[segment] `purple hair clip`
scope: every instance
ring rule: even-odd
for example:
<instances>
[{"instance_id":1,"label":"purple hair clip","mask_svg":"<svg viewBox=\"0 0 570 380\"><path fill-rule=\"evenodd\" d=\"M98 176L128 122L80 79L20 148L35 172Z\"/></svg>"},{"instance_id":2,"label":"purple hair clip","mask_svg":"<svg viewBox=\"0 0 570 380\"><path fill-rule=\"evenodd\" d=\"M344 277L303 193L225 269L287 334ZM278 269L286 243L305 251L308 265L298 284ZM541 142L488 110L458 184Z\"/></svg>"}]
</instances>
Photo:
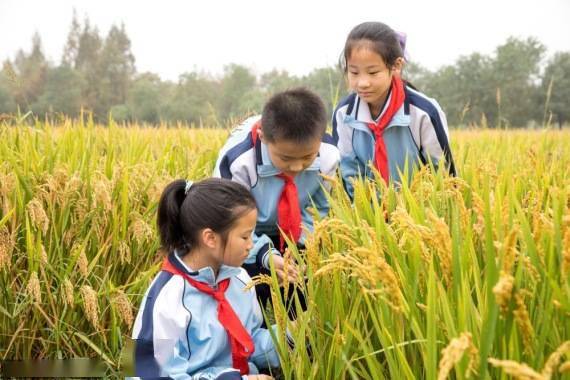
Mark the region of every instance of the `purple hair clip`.
<instances>
[{"instance_id":1,"label":"purple hair clip","mask_svg":"<svg viewBox=\"0 0 570 380\"><path fill-rule=\"evenodd\" d=\"M395 31L398 41L401 47L404 58L407 62L408 59L408 55L406 50L406 46L407 36L404 32Z\"/></svg>"}]
</instances>

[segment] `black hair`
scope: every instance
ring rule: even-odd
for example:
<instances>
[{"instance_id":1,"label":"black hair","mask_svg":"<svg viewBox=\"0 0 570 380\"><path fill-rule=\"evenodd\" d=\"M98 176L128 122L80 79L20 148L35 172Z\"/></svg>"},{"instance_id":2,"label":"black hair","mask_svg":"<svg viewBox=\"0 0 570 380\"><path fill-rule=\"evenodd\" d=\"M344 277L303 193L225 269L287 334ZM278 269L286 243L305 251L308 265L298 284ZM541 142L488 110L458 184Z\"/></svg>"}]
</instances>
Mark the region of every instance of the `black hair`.
<instances>
[{"instance_id":1,"label":"black hair","mask_svg":"<svg viewBox=\"0 0 570 380\"><path fill-rule=\"evenodd\" d=\"M157 223L162 247L166 252L176 251L182 256L199 243L199 232L208 227L215 232L221 234L224 244L232 227L239 218L256 207L255 200L249 190L242 185L227 179L209 178L192 184L186 192L187 181L180 179L172 182L166 187L161 196L158 207Z\"/></svg>"},{"instance_id":2,"label":"black hair","mask_svg":"<svg viewBox=\"0 0 570 380\"><path fill-rule=\"evenodd\" d=\"M353 50L360 47L366 47L378 54L383 60L387 67L390 68L395 65L397 58L404 57L403 48L403 44L395 31L386 24L379 22L365 22L358 25L352 29L347 38L339 63L342 71L346 73L347 69L347 62Z\"/></svg>"},{"instance_id":3,"label":"black hair","mask_svg":"<svg viewBox=\"0 0 570 380\"><path fill-rule=\"evenodd\" d=\"M323 101L317 94L306 88L302 87L298 87L277 93L271 97L265 105L262 112L262 129L264 137L271 143L281 140L285 140L300 143L304 143L312 139L321 139L325 132L328 119Z\"/></svg>"}]
</instances>

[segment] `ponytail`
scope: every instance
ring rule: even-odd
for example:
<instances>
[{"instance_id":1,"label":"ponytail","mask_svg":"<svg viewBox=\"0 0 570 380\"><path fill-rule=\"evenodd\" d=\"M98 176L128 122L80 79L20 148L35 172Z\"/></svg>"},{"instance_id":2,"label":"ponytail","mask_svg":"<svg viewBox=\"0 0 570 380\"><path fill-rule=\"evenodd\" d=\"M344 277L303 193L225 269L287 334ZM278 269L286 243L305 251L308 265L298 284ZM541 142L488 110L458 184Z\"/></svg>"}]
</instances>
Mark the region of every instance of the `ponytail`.
<instances>
[{"instance_id":1,"label":"ponytail","mask_svg":"<svg viewBox=\"0 0 570 380\"><path fill-rule=\"evenodd\" d=\"M182 205L186 197L185 191L186 181L179 179L169 184L163 192L159 202L158 210L157 221L162 247L168 251L177 250L181 250L186 251L185 247L187 244L185 240L180 221L180 213Z\"/></svg>"},{"instance_id":2,"label":"ponytail","mask_svg":"<svg viewBox=\"0 0 570 380\"><path fill-rule=\"evenodd\" d=\"M175 250L182 256L199 243L199 232L207 227L220 234L224 242L230 229L239 218L249 211L256 208L255 200L248 189L242 185L226 179L210 178L193 184L181 179L173 181L165 188L160 199L158 207L157 221L162 248L168 252Z\"/></svg>"}]
</instances>

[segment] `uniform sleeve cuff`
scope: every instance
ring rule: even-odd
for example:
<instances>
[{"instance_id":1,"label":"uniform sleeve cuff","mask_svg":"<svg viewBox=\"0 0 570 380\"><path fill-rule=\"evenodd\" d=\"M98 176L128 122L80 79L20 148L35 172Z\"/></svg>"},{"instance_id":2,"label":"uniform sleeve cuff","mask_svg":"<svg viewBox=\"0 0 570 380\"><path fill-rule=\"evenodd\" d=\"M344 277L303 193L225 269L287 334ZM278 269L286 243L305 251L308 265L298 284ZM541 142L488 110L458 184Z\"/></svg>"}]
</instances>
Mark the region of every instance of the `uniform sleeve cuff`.
<instances>
[{"instance_id":1,"label":"uniform sleeve cuff","mask_svg":"<svg viewBox=\"0 0 570 380\"><path fill-rule=\"evenodd\" d=\"M265 250L265 251L261 257L261 263L262 267L269 270L270 269L270 265L269 260L271 257L271 255L277 255L281 256L281 254L277 249L267 247L270 249Z\"/></svg>"}]
</instances>

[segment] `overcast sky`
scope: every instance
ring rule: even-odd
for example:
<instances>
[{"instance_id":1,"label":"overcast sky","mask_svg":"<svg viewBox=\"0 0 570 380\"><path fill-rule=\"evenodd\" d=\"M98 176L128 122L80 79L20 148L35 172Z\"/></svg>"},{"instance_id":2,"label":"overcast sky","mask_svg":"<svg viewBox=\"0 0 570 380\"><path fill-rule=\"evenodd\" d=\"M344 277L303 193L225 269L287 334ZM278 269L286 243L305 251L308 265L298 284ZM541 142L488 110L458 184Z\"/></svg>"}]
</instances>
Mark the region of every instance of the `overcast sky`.
<instances>
[{"instance_id":1,"label":"overcast sky","mask_svg":"<svg viewBox=\"0 0 570 380\"><path fill-rule=\"evenodd\" d=\"M232 62L246 65L259 74L278 67L297 75L306 74L315 68L336 64L347 34L352 27L363 21L381 21L408 35L408 51L410 59L432 70L455 61L458 57L477 51L488 55L510 36L525 38L533 35L547 46L549 57L556 51L570 51L570 0L477 0L473 1L449 0L408 0L404 1L364 0L226 0L163 0L159 1L131 0L0 0L0 60L13 59L18 49L30 50L32 34L37 30L42 38L45 53L52 62L59 64L75 7L81 22L86 15L104 36L112 24L124 23L132 44L137 70L156 72L164 79L176 80L181 73L191 71L205 71L216 74L221 73L225 64Z\"/></svg>"}]
</instances>

